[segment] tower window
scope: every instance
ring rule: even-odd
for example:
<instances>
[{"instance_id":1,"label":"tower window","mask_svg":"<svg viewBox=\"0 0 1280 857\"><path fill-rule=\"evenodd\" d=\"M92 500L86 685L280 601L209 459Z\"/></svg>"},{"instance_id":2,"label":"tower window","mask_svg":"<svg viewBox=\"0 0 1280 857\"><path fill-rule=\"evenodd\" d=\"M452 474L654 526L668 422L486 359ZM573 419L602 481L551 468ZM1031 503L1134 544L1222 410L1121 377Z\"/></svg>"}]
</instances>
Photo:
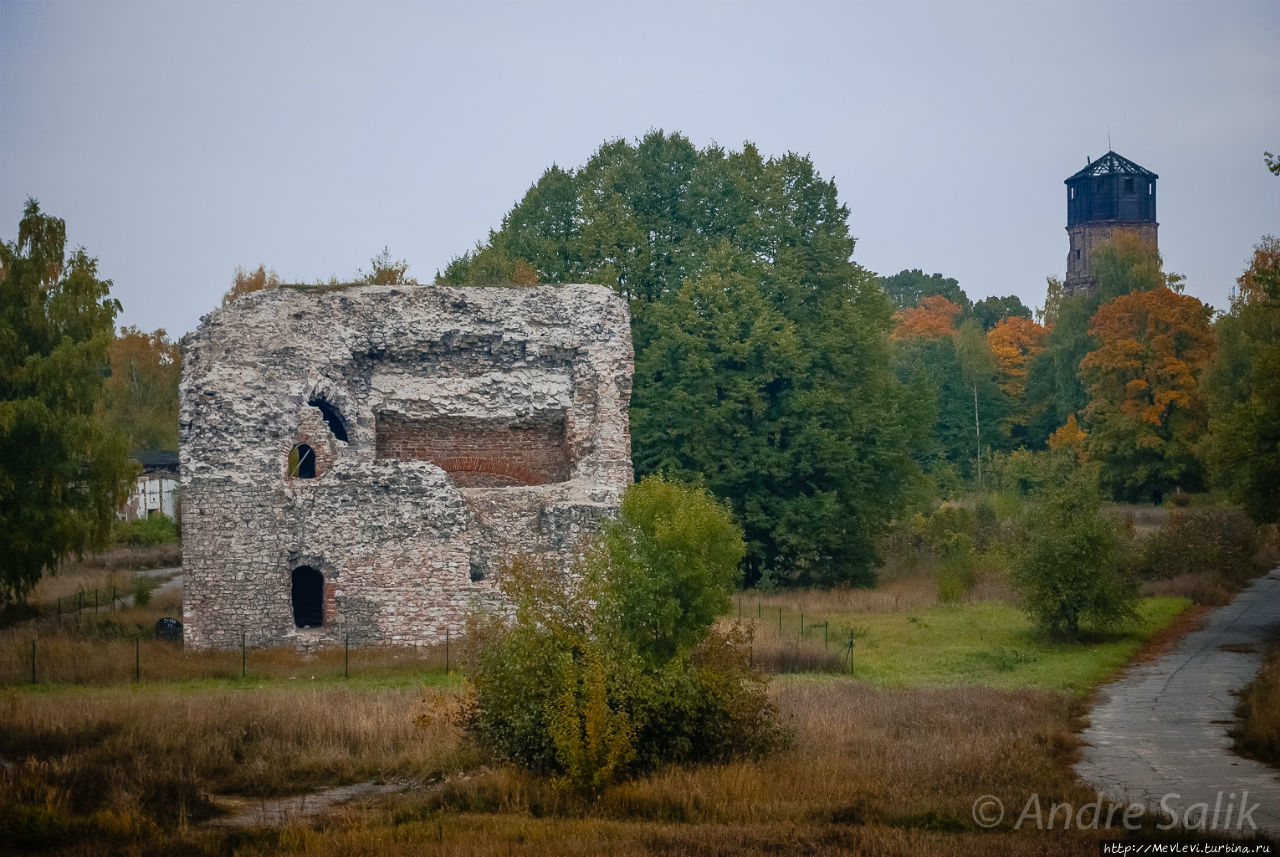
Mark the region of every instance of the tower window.
<instances>
[{"instance_id":1,"label":"tower window","mask_svg":"<svg viewBox=\"0 0 1280 857\"><path fill-rule=\"evenodd\" d=\"M1075 188L1071 187L1069 191L1069 198L1073 200L1075 197Z\"/></svg>"},{"instance_id":2,"label":"tower window","mask_svg":"<svg viewBox=\"0 0 1280 857\"><path fill-rule=\"evenodd\" d=\"M1154 186L1152 182L1149 182L1148 187L1148 196L1153 195L1153 192Z\"/></svg>"},{"instance_id":3,"label":"tower window","mask_svg":"<svg viewBox=\"0 0 1280 857\"><path fill-rule=\"evenodd\" d=\"M1078 261L1081 255L1081 251L1079 249L1075 249L1075 257Z\"/></svg>"},{"instance_id":4,"label":"tower window","mask_svg":"<svg viewBox=\"0 0 1280 857\"><path fill-rule=\"evenodd\" d=\"M1130 194L1134 193L1134 178L1126 178L1124 181L1124 191L1126 194Z\"/></svg>"}]
</instances>

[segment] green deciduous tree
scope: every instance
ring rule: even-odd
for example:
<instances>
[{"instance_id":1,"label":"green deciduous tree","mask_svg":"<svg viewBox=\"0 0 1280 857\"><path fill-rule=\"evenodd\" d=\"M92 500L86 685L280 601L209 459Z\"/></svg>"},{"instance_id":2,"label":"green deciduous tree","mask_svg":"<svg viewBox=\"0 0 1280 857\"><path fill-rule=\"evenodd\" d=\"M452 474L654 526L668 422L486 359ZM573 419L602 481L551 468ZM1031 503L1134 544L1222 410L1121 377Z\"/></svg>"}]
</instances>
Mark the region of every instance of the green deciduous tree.
<instances>
[{"instance_id":1,"label":"green deciduous tree","mask_svg":"<svg viewBox=\"0 0 1280 857\"><path fill-rule=\"evenodd\" d=\"M105 545L132 468L126 456L125 438L98 418L118 302L109 297L110 282L98 278L96 262L81 249L65 255L65 222L43 214L34 200L27 200L15 242L0 242L0 558L0 602L20 598L65 555Z\"/></svg>"},{"instance_id":2,"label":"green deciduous tree","mask_svg":"<svg viewBox=\"0 0 1280 857\"><path fill-rule=\"evenodd\" d=\"M850 261L854 243L833 182L821 178L808 158L793 154L765 160L750 143L737 153L713 146L700 150L679 134L651 133L635 143L606 142L580 170L549 168L483 244L449 263L437 281L464 284L508 278L520 262L529 265L540 283L593 282L611 286L630 300L636 357L632 441L637 472L703 478L712 490L729 501L747 529L749 574L753 580L766 568L809 580L870 580L876 560L874 541L900 503L904 485L912 479L910 407L890 370L888 341L891 306L873 276Z\"/></svg>"},{"instance_id":3,"label":"green deciduous tree","mask_svg":"<svg viewBox=\"0 0 1280 857\"><path fill-rule=\"evenodd\" d=\"M1021 590L1027 611L1044 632L1079 636L1084 622L1102 630L1133 618L1137 599L1136 579L1122 566L1118 523L1101 513L1096 470L1082 466L1064 480L1052 480L1042 487L1025 515L1026 542L1014 565L1015 580Z\"/></svg>"},{"instance_id":4,"label":"green deciduous tree","mask_svg":"<svg viewBox=\"0 0 1280 857\"><path fill-rule=\"evenodd\" d=\"M925 275L921 269L911 269L880 278L881 285L897 309L903 309L919 306L923 298L940 295L955 304L966 314L974 308L972 302L954 278L946 277L939 273Z\"/></svg>"},{"instance_id":5,"label":"green deciduous tree","mask_svg":"<svg viewBox=\"0 0 1280 857\"><path fill-rule=\"evenodd\" d=\"M1032 312L1015 294L1002 297L990 296L973 304L973 315L981 325L984 331L990 331L1002 320L1017 318L1032 319Z\"/></svg>"},{"instance_id":6,"label":"green deciduous tree","mask_svg":"<svg viewBox=\"0 0 1280 857\"><path fill-rule=\"evenodd\" d=\"M475 694L464 721L469 733L493 753L530 769L552 774L574 791L593 791L629 771L673 763L719 761L766 752L784 739L761 675L750 669L742 630L713 632L713 621L727 612L744 545L727 509L704 491L652 476L626 490L617 520L607 525L575 575L521 561L503 573L500 583L516 608L512 617L477 614L468 622L467 675Z\"/></svg>"},{"instance_id":7,"label":"green deciduous tree","mask_svg":"<svg viewBox=\"0 0 1280 857\"><path fill-rule=\"evenodd\" d=\"M1212 480L1245 508L1251 517L1260 523L1280 520L1280 239L1265 235L1256 247L1250 265L1238 280L1238 293L1230 311L1215 324L1220 346L1216 357L1203 379L1202 387L1211 413L1208 455Z\"/></svg>"}]
</instances>

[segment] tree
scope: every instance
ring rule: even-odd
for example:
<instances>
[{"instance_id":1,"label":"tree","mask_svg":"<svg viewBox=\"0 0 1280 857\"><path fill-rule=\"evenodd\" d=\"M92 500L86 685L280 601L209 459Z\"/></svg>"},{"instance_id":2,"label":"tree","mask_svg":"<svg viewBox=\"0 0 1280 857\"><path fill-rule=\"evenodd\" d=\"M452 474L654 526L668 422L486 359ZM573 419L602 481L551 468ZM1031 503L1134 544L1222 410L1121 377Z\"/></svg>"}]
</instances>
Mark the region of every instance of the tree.
<instances>
[{"instance_id":1,"label":"tree","mask_svg":"<svg viewBox=\"0 0 1280 857\"><path fill-rule=\"evenodd\" d=\"M984 331L990 331L1002 320L1017 318L1031 319L1032 315L1031 311L1015 294L1002 297L990 296L973 304L973 315L981 325Z\"/></svg>"},{"instance_id":2,"label":"tree","mask_svg":"<svg viewBox=\"0 0 1280 857\"><path fill-rule=\"evenodd\" d=\"M956 324L963 315L960 306L939 295L922 297L918 306L898 310L893 335L896 369L903 382L911 385L917 396L926 397L934 408L927 439L917 448L921 467L934 478L937 488L945 492L958 488L959 477L980 476L983 444L982 426L987 426L986 446L999 441L1003 431L993 431L1007 411L1007 398L995 384L996 363L979 325L972 317Z\"/></svg>"},{"instance_id":3,"label":"tree","mask_svg":"<svg viewBox=\"0 0 1280 857\"><path fill-rule=\"evenodd\" d=\"M1280 520L1280 239L1265 235L1255 248L1251 263L1238 280L1237 294L1230 311L1215 324L1220 346L1216 357L1201 381L1210 411L1208 458L1212 479L1259 524Z\"/></svg>"},{"instance_id":4,"label":"tree","mask_svg":"<svg viewBox=\"0 0 1280 857\"><path fill-rule=\"evenodd\" d=\"M579 170L549 168L484 243L454 259L437 277L441 283L474 283L505 275L523 261L543 283L592 282L608 285L629 299L636 358L632 442L636 471L699 478L730 503L747 527L749 580L769 568L798 579L870 581L876 561L875 540L902 502L904 487L912 478L910 404L891 373L888 339L892 308L872 275L850 261L854 243L834 183L821 177L807 157L791 154L765 160L751 143L734 153L712 145L700 151L681 135L656 131L635 142L608 141ZM726 435L726 422L735 411L748 417L757 434L748 440L741 427Z\"/></svg>"},{"instance_id":5,"label":"tree","mask_svg":"<svg viewBox=\"0 0 1280 857\"><path fill-rule=\"evenodd\" d=\"M110 373L105 382L104 413L107 421L128 439L130 453L159 449L176 450L178 445L178 389L181 373L181 350L177 343L170 342L163 328L148 334L133 327L125 327L112 341L108 349Z\"/></svg>"},{"instance_id":6,"label":"tree","mask_svg":"<svg viewBox=\"0 0 1280 857\"><path fill-rule=\"evenodd\" d=\"M538 772L551 774L573 791L592 792L629 771L650 769L661 764L720 761L767 752L785 740L761 675L750 668L746 639L739 628L723 634L712 629L715 619L727 612L744 545L727 509L704 491L652 476L625 491L618 518L607 525L574 574L517 561L499 579L515 610L512 616L476 613L469 618L465 655L474 696L463 722L470 734L496 755Z\"/></svg>"},{"instance_id":7,"label":"tree","mask_svg":"<svg viewBox=\"0 0 1280 857\"><path fill-rule=\"evenodd\" d=\"M1044 348L1047 330L1028 316L1010 316L1001 320L988 330L987 339L996 367L996 372L1001 388L1013 399L1020 399L1026 391L1028 366Z\"/></svg>"},{"instance_id":8,"label":"tree","mask_svg":"<svg viewBox=\"0 0 1280 857\"><path fill-rule=\"evenodd\" d=\"M1135 617L1137 583L1120 564L1120 540L1116 522L1101 513L1096 471L1082 466L1064 481L1049 480L1029 506L1024 523L1027 542L1014 563L1014 578L1023 596L1025 608L1043 632L1079 637L1083 620L1102 630Z\"/></svg>"},{"instance_id":9,"label":"tree","mask_svg":"<svg viewBox=\"0 0 1280 857\"><path fill-rule=\"evenodd\" d=\"M1080 362L1100 343L1089 334L1091 319L1103 304L1122 296L1164 287L1179 292L1183 277L1164 273L1158 250L1130 231L1120 231L1093 252L1091 261L1096 280L1094 288L1068 295L1061 292L1061 284L1050 278L1044 318L1049 330L1045 348L1028 369L1028 384L1024 407L1028 428L1027 441L1037 445L1043 443L1049 432L1062 425L1073 414L1080 414L1089 401L1080 373Z\"/></svg>"},{"instance_id":10,"label":"tree","mask_svg":"<svg viewBox=\"0 0 1280 857\"><path fill-rule=\"evenodd\" d=\"M900 309L919 306L924 298L935 296L942 296L959 307L966 314L972 309L973 304L954 278L946 277L939 273L925 275L921 269L902 270L897 274L880 278L881 285L892 302Z\"/></svg>"},{"instance_id":11,"label":"tree","mask_svg":"<svg viewBox=\"0 0 1280 857\"><path fill-rule=\"evenodd\" d=\"M962 308L952 301L939 295L921 297L918 305L898 310L894 315L896 324L892 335L894 339L903 339L915 337L940 337L953 335L958 316L962 313Z\"/></svg>"},{"instance_id":12,"label":"tree","mask_svg":"<svg viewBox=\"0 0 1280 857\"><path fill-rule=\"evenodd\" d=\"M1102 306L1094 317L1089 332L1100 345L1084 357L1079 368L1091 398L1085 410L1089 432L1087 448L1093 458L1103 463L1103 480L1118 500L1160 502L1164 495L1179 486L1194 491L1202 486L1205 474L1195 446L1207 428L1207 408L1199 386L1200 377L1212 358L1217 344L1210 323L1211 308L1197 300L1162 287L1151 291L1129 293Z\"/></svg>"},{"instance_id":13,"label":"tree","mask_svg":"<svg viewBox=\"0 0 1280 857\"><path fill-rule=\"evenodd\" d=\"M263 265L259 265L255 271L247 271L243 268L238 266L235 271L231 288L224 295L221 302L222 306L228 305L243 295L262 290L279 288L281 284L278 274L273 270L267 268Z\"/></svg>"},{"instance_id":14,"label":"tree","mask_svg":"<svg viewBox=\"0 0 1280 857\"><path fill-rule=\"evenodd\" d=\"M124 438L98 418L118 302L109 297L110 282L98 278L96 261L80 249L65 255L65 221L42 214L35 199L27 200L15 242L0 242L0 557L0 602L23 599L45 571L53 571L62 557L105 545L132 471Z\"/></svg>"}]
</instances>

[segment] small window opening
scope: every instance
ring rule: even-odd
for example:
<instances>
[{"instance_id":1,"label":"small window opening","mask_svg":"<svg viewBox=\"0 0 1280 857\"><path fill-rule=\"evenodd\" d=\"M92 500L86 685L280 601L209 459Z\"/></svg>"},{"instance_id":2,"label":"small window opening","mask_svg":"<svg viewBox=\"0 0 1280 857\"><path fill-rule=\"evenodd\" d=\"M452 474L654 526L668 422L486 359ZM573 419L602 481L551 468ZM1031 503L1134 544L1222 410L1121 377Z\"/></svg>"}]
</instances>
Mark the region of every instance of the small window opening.
<instances>
[{"instance_id":1,"label":"small window opening","mask_svg":"<svg viewBox=\"0 0 1280 857\"><path fill-rule=\"evenodd\" d=\"M313 398L307 403L320 410L323 418L336 439L345 442L349 441L344 421L339 411L327 401L321 398Z\"/></svg>"},{"instance_id":2,"label":"small window opening","mask_svg":"<svg viewBox=\"0 0 1280 857\"><path fill-rule=\"evenodd\" d=\"M293 478L312 479L316 478L316 463L314 450L307 444L303 443L294 446L290 453L289 460L289 476Z\"/></svg>"},{"instance_id":3,"label":"small window opening","mask_svg":"<svg viewBox=\"0 0 1280 857\"><path fill-rule=\"evenodd\" d=\"M1073 200L1075 197L1075 188L1071 186L1069 193L1069 198Z\"/></svg>"},{"instance_id":4,"label":"small window opening","mask_svg":"<svg viewBox=\"0 0 1280 857\"><path fill-rule=\"evenodd\" d=\"M324 623L324 577L319 571L309 566L301 566L293 570L291 584L291 599L295 626L301 628L322 627Z\"/></svg>"},{"instance_id":5,"label":"small window opening","mask_svg":"<svg viewBox=\"0 0 1280 857\"><path fill-rule=\"evenodd\" d=\"M1134 178L1126 178L1124 181L1124 192L1127 194L1134 194Z\"/></svg>"},{"instance_id":6,"label":"small window opening","mask_svg":"<svg viewBox=\"0 0 1280 857\"><path fill-rule=\"evenodd\" d=\"M1148 196L1153 195L1153 190L1154 186L1152 182L1149 182L1148 187Z\"/></svg>"},{"instance_id":7,"label":"small window opening","mask_svg":"<svg viewBox=\"0 0 1280 857\"><path fill-rule=\"evenodd\" d=\"M1077 248L1075 251L1075 259L1079 259L1081 255L1081 251Z\"/></svg>"}]
</instances>

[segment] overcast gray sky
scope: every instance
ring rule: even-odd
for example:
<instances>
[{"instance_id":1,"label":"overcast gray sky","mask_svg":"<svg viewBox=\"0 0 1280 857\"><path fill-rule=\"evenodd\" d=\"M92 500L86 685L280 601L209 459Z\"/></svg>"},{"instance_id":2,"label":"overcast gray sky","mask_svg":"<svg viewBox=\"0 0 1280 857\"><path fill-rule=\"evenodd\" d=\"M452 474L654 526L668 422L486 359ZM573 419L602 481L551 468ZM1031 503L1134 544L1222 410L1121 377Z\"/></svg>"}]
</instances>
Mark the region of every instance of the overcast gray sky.
<instances>
[{"instance_id":1,"label":"overcast gray sky","mask_svg":"<svg viewBox=\"0 0 1280 857\"><path fill-rule=\"evenodd\" d=\"M1280 152L1280 2L1198 2L645 2L641 3L29 2L0 1L0 236L12 241L26 196L67 221L70 240L96 256L125 308L120 322L182 335L219 301L237 265L267 264L291 282L351 276L386 244L422 281L485 235L550 163L579 167L606 138L635 138L656 127L735 149L749 139L767 154L808 152L823 175L836 180L858 242L853 259L880 274L916 267L956 277L972 298L1015 293L1032 307L1043 303L1045 276L1065 271L1065 178L1107 150L1108 129L1114 150L1159 173L1160 244L1168 269L1188 275L1188 292L1221 307L1261 234L1280 232L1280 181L1264 171L1262 151Z\"/></svg>"}]
</instances>

